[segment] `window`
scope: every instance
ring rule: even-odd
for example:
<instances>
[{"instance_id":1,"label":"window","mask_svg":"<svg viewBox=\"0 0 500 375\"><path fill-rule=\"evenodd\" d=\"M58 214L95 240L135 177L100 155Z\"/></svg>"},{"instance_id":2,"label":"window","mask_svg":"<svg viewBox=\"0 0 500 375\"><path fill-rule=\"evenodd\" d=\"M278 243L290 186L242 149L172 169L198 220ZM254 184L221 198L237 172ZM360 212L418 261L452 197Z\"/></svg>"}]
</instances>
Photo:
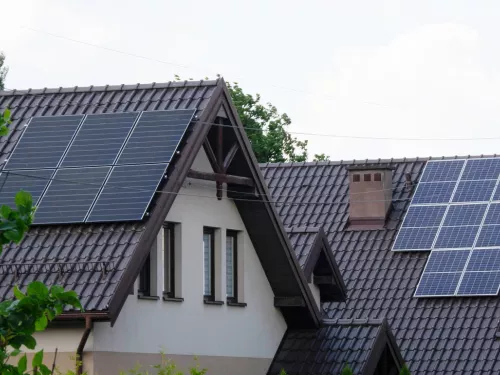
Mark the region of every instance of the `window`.
<instances>
[{"instance_id":1,"label":"window","mask_svg":"<svg viewBox=\"0 0 500 375\"><path fill-rule=\"evenodd\" d=\"M138 292L140 296L144 296L148 297L151 296L151 256L149 253L143 267L140 273L139 280L139 287Z\"/></svg>"},{"instance_id":2,"label":"window","mask_svg":"<svg viewBox=\"0 0 500 375\"><path fill-rule=\"evenodd\" d=\"M203 239L203 245L204 267L204 298L210 300L214 300L215 282L214 273L214 230L210 228L204 228Z\"/></svg>"},{"instance_id":3,"label":"window","mask_svg":"<svg viewBox=\"0 0 500 375\"><path fill-rule=\"evenodd\" d=\"M226 237L226 294L228 301L237 302L237 290L238 286L237 283L238 279L237 270L237 233L233 231L228 231Z\"/></svg>"},{"instance_id":4,"label":"window","mask_svg":"<svg viewBox=\"0 0 500 375\"><path fill-rule=\"evenodd\" d=\"M163 250L164 274L164 296L171 298L176 298L175 281L175 250L174 223L164 223Z\"/></svg>"}]
</instances>

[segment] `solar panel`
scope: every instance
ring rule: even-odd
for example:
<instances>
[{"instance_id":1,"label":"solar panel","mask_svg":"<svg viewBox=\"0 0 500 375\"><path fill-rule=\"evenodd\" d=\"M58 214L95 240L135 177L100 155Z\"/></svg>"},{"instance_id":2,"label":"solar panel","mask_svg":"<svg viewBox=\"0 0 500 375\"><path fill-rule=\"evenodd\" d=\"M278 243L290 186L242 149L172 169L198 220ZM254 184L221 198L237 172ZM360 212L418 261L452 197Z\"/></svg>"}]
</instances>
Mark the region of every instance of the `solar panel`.
<instances>
[{"instance_id":1,"label":"solar panel","mask_svg":"<svg viewBox=\"0 0 500 375\"><path fill-rule=\"evenodd\" d=\"M9 171L2 171L0 174L0 203L7 205L12 208L15 208L15 204L14 199L17 192L21 189L32 194L33 203L36 204L43 191L49 182L54 170L43 169L45 170L31 170Z\"/></svg>"},{"instance_id":2,"label":"solar panel","mask_svg":"<svg viewBox=\"0 0 500 375\"><path fill-rule=\"evenodd\" d=\"M420 297L439 296L489 295L498 293L500 286L500 279L497 275L500 271L500 203L495 202L500 199L500 190L497 185L500 180L500 158L435 161L428 162L422 176L393 246L393 251L405 251L432 250L414 296Z\"/></svg>"},{"instance_id":3,"label":"solar panel","mask_svg":"<svg viewBox=\"0 0 500 375\"><path fill-rule=\"evenodd\" d=\"M432 161L428 162L420 182L427 182L450 181L456 181L459 176L464 164L464 160L452 160L448 161L438 161L440 162Z\"/></svg>"},{"instance_id":4,"label":"solar panel","mask_svg":"<svg viewBox=\"0 0 500 375\"><path fill-rule=\"evenodd\" d=\"M419 184L412 201L413 204L436 203L447 203L449 202L456 184L455 182L438 182L434 183L423 183Z\"/></svg>"},{"instance_id":5,"label":"solar panel","mask_svg":"<svg viewBox=\"0 0 500 375\"><path fill-rule=\"evenodd\" d=\"M67 223L72 223L83 222L95 198L105 179L110 167L96 167L92 168L82 168L60 169L57 171L50 185L42 199L35 215L34 224Z\"/></svg>"},{"instance_id":6,"label":"solar panel","mask_svg":"<svg viewBox=\"0 0 500 375\"><path fill-rule=\"evenodd\" d=\"M471 248L475 240L477 234L480 227L478 226L460 226L456 227L442 227L438 235L434 248L446 248L450 249L455 248Z\"/></svg>"},{"instance_id":7,"label":"solar panel","mask_svg":"<svg viewBox=\"0 0 500 375\"><path fill-rule=\"evenodd\" d=\"M62 163L62 167L76 167L95 166L112 165L115 160L139 114L137 113L113 113L109 114L88 115L85 119L78 133L70 147Z\"/></svg>"},{"instance_id":8,"label":"solar panel","mask_svg":"<svg viewBox=\"0 0 500 375\"><path fill-rule=\"evenodd\" d=\"M459 296L466 296L493 295L497 295L499 291L500 279L500 271L495 272L465 272L459 288L457 294Z\"/></svg>"},{"instance_id":9,"label":"solar panel","mask_svg":"<svg viewBox=\"0 0 500 375\"><path fill-rule=\"evenodd\" d=\"M415 296L426 297L432 297L453 295L456 289L462 274L460 271L455 273L424 273L421 278L416 290Z\"/></svg>"},{"instance_id":10,"label":"solar panel","mask_svg":"<svg viewBox=\"0 0 500 375\"><path fill-rule=\"evenodd\" d=\"M178 110L176 111L160 111L146 112L141 115L117 163L118 165L129 164L162 163L169 163L194 114L194 110Z\"/></svg>"},{"instance_id":11,"label":"solar panel","mask_svg":"<svg viewBox=\"0 0 500 375\"><path fill-rule=\"evenodd\" d=\"M30 122L17 144L11 156L4 169L10 170L15 169L27 169L56 168L81 122L83 115L76 116L57 116L33 118Z\"/></svg>"},{"instance_id":12,"label":"solar panel","mask_svg":"<svg viewBox=\"0 0 500 375\"><path fill-rule=\"evenodd\" d=\"M0 174L0 204L12 204L15 193L23 188L31 193L38 204L34 224L53 224L101 221L125 221L142 219L165 173L168 165L179 146L196 110L192 109L128 113L116 113L70 116L57 116L33 118L22 136L5 168ZM29 173L28 177L19 176Z\"/></svg>"},{"instance_id":13,"label":"solar panel","mask_svg":"<svg viewBox=\"0 0 500 375\"><path fill-rule=\"evenodd\" d=\"M167 164L151 164L149 165L141 165L119 166L114 167L86 222L115 221L141 220L167 168Z\"/></svg>"}]
</instances>

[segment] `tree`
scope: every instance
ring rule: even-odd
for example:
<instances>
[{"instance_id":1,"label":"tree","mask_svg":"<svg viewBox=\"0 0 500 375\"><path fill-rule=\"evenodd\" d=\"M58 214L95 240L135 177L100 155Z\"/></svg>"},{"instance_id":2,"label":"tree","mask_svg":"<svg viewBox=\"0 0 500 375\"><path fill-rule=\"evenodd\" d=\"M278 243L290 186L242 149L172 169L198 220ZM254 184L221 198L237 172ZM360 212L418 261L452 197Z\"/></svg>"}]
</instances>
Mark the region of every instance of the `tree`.
<instances>
[{"instance_id":1,"label":"tree","mask_svg":"<svg viewBox=\"0 0 500 375\"><path fill-rule=\"evenodd\" d=\"M4 86L5 78L8 72L8 67L4 66L5 58L5 56L3 52L0 52L0 90L4 90Z\"/></svg>"},{"instance_id":2,"label":"tree","mask_svg":"<svg viewBox=\"0 0 500 375\"><path fill-rule=\"evenodd\" d=\"M69 306L83 310L77 295L74 291L65 291L61 286L53 286L49 288L39 281L29 283L24 294L18 287L14 287L14 299L4 301L0 303L0 374L5 375L46 375L52 373L43 363L43 348L34 355L29 371L26 354L22 355L21 351L22 346L33 350L36 346L36 341L33 335L36 331L41 331L45 330L49 322L62 312L65 306ZM5 205L0 206L0 255L3 251L3 246L12 242L17 243L21 241L32 222L35 210L33 206L32 197L29 193L22 190L15 195L15 209ZM10 113L7 108L0 116L0 136L8 133L7 126L10 122ZM21 355L16 365L9 363L12 358Z\"/></svg>"},{"instance_id":3,"label":"tree","mask_svg":"<svg viewBox=\"0 0 500 375\"><path fill-rule=\"evenodd\" d=\"M320 154L315 154L314 157L313 161L328 161L330 160L329 156L324 154L324 153Z\"/></svg>"}]
</instances>

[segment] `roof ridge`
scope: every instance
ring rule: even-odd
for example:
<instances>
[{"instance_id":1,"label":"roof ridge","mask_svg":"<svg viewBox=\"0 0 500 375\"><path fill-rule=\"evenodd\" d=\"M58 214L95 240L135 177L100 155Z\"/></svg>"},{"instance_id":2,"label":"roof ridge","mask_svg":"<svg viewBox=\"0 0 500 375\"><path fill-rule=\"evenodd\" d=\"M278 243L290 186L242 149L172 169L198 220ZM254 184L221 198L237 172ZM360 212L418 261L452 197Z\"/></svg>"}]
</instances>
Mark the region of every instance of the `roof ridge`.
<instances>
[{"instance_id":1,"label":"roof ridge","mask_svg":"<svg viewBox=\"0 0 500 375\"><path fill-rule=\"evenodd\" d=\"M0 91L0 96L27 95L25 94L31 95L57 93L80 92L98 92L121 91L126 91L144 89L176 87L180 88L185 87L216 86L223 78L218 78L214 80L192 80L174 81L143 83L130 84L108 85L94 86L94 85L78 87L80 86L67 87L51 88L44 87L46 88L35 89L31 88L18 90L14 89L7 91L6 90Z\"/></svg>"},{"instance_id":2,"label":"roof ridge","mask_svg":"<svg viewBox=\"0 0 500 375\"><path fill-rule=\"evenodd\" d=\"M358 159L348 160L328 161L294 162L273 162L261 163L258 165L262 168L266 168L270 167L275 168L283 167L306 166L318 166L341 165L355 165L378 164L410 163L421 162L433 160L443 160L464 159L487 158L493 158L500 157L500 155L494 154L486 155L480 154L482 155L466 155L444 156L430 156L426 157L400 158L372 159Z\"/></svg>"}]
</instances>

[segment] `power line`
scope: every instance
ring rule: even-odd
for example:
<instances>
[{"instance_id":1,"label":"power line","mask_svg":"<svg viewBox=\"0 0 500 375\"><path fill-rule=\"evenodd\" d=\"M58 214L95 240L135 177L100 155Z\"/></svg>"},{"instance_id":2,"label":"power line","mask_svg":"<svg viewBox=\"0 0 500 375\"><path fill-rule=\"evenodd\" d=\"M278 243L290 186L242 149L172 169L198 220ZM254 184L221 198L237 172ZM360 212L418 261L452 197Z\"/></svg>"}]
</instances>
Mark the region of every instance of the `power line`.
<instances>
[{"instance_id":1,"label":"power line","mask_svg":"<svg viewBox=\"0 0 500 375\"><path fill-rule=\"evenodd\" d=\"M183 68L190 68L202 71L201 67L191 66L158 59L133 53L122 51L117 49L104 46L71 38L61 35L25 26L19 26L20 28L57 38L104 50L124 55L167 65L175 66ZM313 95L322 96L329 100L340 100L331 95L323 94L318 94L310 91L278 85L268 84L268 86L284 90L292 91L309 95ZM398 107L371 101L357 100L360 102L371 105L395 109L403 109Z\"/></svg>"}]
</instances>

